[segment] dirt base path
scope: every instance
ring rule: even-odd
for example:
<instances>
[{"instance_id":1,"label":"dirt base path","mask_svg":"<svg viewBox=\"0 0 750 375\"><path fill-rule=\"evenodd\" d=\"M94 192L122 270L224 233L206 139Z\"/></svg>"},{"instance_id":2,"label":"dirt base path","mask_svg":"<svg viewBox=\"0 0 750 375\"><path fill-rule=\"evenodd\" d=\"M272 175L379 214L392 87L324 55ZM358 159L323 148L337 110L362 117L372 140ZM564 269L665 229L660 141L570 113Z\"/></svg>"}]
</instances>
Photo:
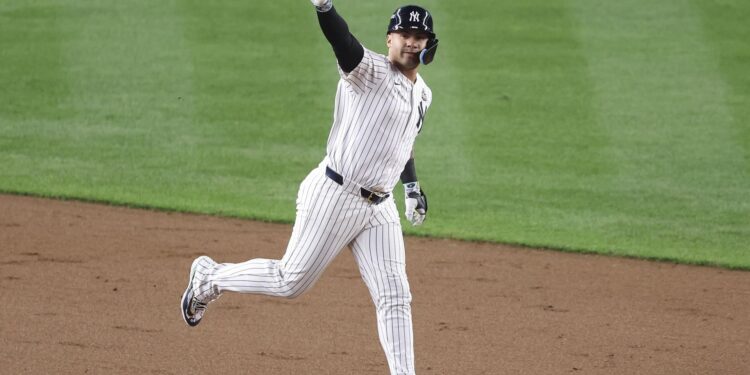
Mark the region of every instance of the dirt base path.
<instances>
[{"instance_id":1,"label":"dirt base path","mask_svg":"<svg viewBox=\"0 0 750 375\"><path fill-rule=\"evenodd\" d=\"M237 262L257 257L281 258L291 230L290 226L204 216L156 212L82 203L0 195L0 299L3 303L0 325L0 373L7 374L387 374L387 367L377 337L374 308L349 250L341 254L311 291L295 301L229 293L211 305L200 327L188 328L180 317L179 304L192 259L204 253L224 262ZM414 297L413 310L418 374L750 374L750 272L745 272L442 240L407 238L408 271Z\"/></svg>"}]
</instances>

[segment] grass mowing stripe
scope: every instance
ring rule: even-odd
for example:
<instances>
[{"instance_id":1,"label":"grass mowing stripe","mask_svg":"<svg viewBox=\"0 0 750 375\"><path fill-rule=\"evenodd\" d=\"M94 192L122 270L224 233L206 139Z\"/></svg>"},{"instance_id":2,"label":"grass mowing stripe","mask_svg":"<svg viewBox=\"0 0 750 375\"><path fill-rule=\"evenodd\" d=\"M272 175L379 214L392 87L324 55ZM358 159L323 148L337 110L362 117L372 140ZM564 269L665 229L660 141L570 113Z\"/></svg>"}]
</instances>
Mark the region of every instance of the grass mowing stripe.
<instances>
[{"instance_id":1,"label":"grass mowing stripe","mask_svg":"<svg viewBox=\"0 0 750 375\"><path fill-rule=\"evenodd\" d=\"M60 80L66 85L66 95L56 100L61 112L71 114L67 118L59 115L29 127L23 119L16 121L12 133L28 138L15 143L26 148L27 153L13 163L14 170L34 172L18 177L5 179L3 190L33 192L44 195L76 197L94 200L157 206L186 209L181 199L165 204L153 199L156 191L167 195L177 187L161 169L172 167L164 160L161 140L171 139L174 133L169 130L179 127L181 114L189 107L179 102L178 97L184 90L185 75L180 76L181 63L179 37L170 18L172 1L153 4L144 1L102 6L83 2L56 6L52 22L37 25L38 31L55 26L50 32L64 37L59 43ZM30 71L40 72L48 70L37 61L28 61ZM46 37L38 36L27 45L45 45ZM23 99L32 101L36 95L28 92ZM25 114L44 112L42 107Z\"/></svg>"},{"instance_id":2,"label":"grass mowing stripe","mask_svg":"<svg viewBox=\"0 0 750 375\"><path fill-rule=\"evenodd\" d=\"M71 164L65 169L67 174L59 177L62 183L52 187L53 194L81 195L90 199L137 203L148 205L185 207L179 199L168 203L159 200L158 194L168 195L184 186L163 173L162 169L175 169L181 165L180 161L170 158L165 140L173 140L180 131L181 124L188 118L192 106L187 95L191 90L189 75L190 65L186 66L180 26L177 19L173 17L175 1L158 2L135 1L126 3L110 4L81 3L72 7L83 16L66 20L74 35L66 46L69 82L72 89L67 106L80 114L73 123L67 124L70 129L66 146L57 150Z\"/></svg>"},{"instance_id":3,"label":"grass mowing stripe","mask_svg":"<svg viewBox=\"0 0 750 375\"><path fill-rule=\"evenodd\" d=\"M65 8L54 5L54 2L37 2L33 5L0 4L0 60L2 64L0 71L0 148L0 164L6 166L20 163L28 166L28 160L34 156L30 147L44 147L36 138L37 134L55 130L45 126L50 122L74 115L60 107L60 103L68 94L69 89L64 78L61 43L69 36L58 22L59 14L65 12ZM20 168L14 171L4 167L6 178L24 178L33 173L31 168Z\"/></svg>"},{"instance_id":4,"label":"grass mowing stripe","mask_svg":"<svg viewBox=\"0 0 750 375\"><path fill-rule=\"evenodd\" d=\"M740 206L747 191L747 177L734 171L744 169L742 151L733 136L731 116L726 105L726 88L719 75L716 59L704 36L699 16L689 4L677 1L657 3L638 1L592 4L587 1L571 1L581 24L581 35L588 54L588 66L596 84L598 123L610 133L610 157L617 165L617 176L608 189L619 193L620 199L615 205L619 219L611 222L609 239L630 255L679 259L695 262L716 262L721 264L750 263L742 240L748 237L746 218L750 212Z\"/></svg>"},{"instance_id":5,"label":"grass mowing stripe","mask_svg":"<svg viewBox=\"0 0 750 375\"><path fill-rule=\"evenodd\" d=\"M0 54L3 67L0 71L0 154L1 175L0 189L43 193L46 188L39 185L55 185L56 181L47 174L51 171L57 173L66 167L64 161L58 155L49 155L50 151L66 144L68 128L61 124L74 118L78 114L64 105L70 93L70 88L66 79L67 69L64 59L64 44L72 36L64 20L77 17L75 10L53 1L36 1L32 3L4 3L0 5Z\"/></svg>"},{"instance_id":6,"label":"grass mowing stripe","mask_svg":"<svg viewBox=\"0 0 750 375\"><path fill-rule=\"evenodd\" d=\"M218 178L223 179L224 186L219 185L227 196L216 197L214 193L205 195L216 207L229 206L238 214L249 214L274 220L291 221L294 216L294 203L299 183L324 155L329 112L324 109L331 97L319 93L321 87L335 88L335 60L313 57L289 47L292 40L297 44L314 45L320 35L302 30L317 28L317 20L305 3L285 10L284 25L278 25L279 18L267 16L278 13L279 5L275 3L249 4L225 1L211 4L198 1L183 1L180 7L180 15L185 21L191 61L194 67L193 78L195 85L195 117L189 133L200 135L191 144L191 152L211 155L205 158L185 157L197 161L191 170L199 180ZM214 190L209 184L202 184L205 190ZM319 67L324 60L327 67Z\"/></svg>"},{"instance_id":7,"label":"grass mowing stripe","mask_svg":"<svg viewBox=\"0 0 750 375\"><path fill-rule=\"evenodd\" d=\"M747 179L750 174L750 121L750 75L747 70L750 63L750 49L747 44L750 39L750 28L745 25L750 17L750 6L744 0L720 1L692 1L694 8L700 9L704 33L717 53L721 75L725 83L729 88L727 104L731 110L733 123L737 141L744 151L745 167L742 171ZM750 204L750 199L744 200Z\"/></svg>"},{"instance_id":8,"label":"grass mowing stripe","mask_svg":"<svg viewBox=\"0 0 750 375\"><path fill-rule=\"evenodd\" d=\"M51 2L37 2L33 5L16 5L8 4L0 5L0 59L2 66L0 73L0 96L4 99L0 108L0 123L4 127L20 127L19 122L23 121L28 126L34 125L42 120L56 119L63 115L59 110L59 101L67 95L68 89L62 76L61 44L68 34L57 22L60 14L66 12L66 8L56 5Z\"/></svg>"},{"instance_id":9,"label":"grass mowing stripe","mask_svg":"<svg viewBox=\"0 0 750 375\"><path fill-rule=\"evenodd\" d=\"M747 20L750 16L750 5L743 0L716 2L692 1L693 6L700 11L705 36L711 43L718 57L721 76L727 86L727 104L730 109L733 128L733 135L743 151L744 168L737 168L733 171L741 178L743 184L740 188L740 201L732 203L732 209L738 212L736 225L723 227L718 235L724 237L737 238L740 245L738 249L746 263L750 252L750 241L748 241L750 224L750 125L750 77L747 73L747 68L750 61L750 50L747 43L750 38L750 28L746 27Z\"/></svg>"},{"instance_id":10,"label":"grass mowing stripe","mask_svg":"<svg viewBox=\"0 0 750 375\"><path fill-rule=\"evenodd\" d=\"M477 14L473 8L449 9L441 23L449 35L435 72L447 71L450 76L438 76L434 112L428 114L423 145L432 149L431 157L418 162L437 172L436 176L422 175L434 186L431 199L435 202L429 224L415 232L448 233L457 237L525 244L563 247L567 240L579 238L592 224L584 219L592 213L584 197L591 184L607 171L606 163L600 157L603 135L590 119L590 89L585 72L583 53L578 45L575 22L567 16L564 4L552 5L542 1L521 4L508 2L496 6L499 11ZM429 127L428 121L435 121L439 131ZM487 2L476 7L492 7L495 3ZM441 98L447 109L439 107ZM579 228L570 224L578 220Z\"/></svg>"}]
</instances>

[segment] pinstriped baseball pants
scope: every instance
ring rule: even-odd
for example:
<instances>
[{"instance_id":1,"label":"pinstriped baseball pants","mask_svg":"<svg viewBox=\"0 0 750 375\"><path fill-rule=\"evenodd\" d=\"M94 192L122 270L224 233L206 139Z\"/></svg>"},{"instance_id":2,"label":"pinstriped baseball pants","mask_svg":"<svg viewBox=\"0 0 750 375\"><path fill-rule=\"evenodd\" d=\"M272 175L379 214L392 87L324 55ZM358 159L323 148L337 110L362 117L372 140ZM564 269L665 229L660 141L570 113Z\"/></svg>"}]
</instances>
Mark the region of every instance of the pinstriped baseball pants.
<instances>
[{"instance_id":1,"label":"pinstriped baseball pants","mask_svg":"<svg viewBox=\"0 0 750 375\"><path fill-rule=\"evenodd\" d=\"M285 254L281 260L255 259L236 264L220 264L211 272L208 280L216 290L260 294L291 298L297 297L313 286L330 263L348 244L351 248L362 277L368 288L376 308L379 338L387 358L391 374L414 374L413 337L411 311L411 296L405 268L405 249L397 210L392 197L378 205L370 204L352 189L348 190L327 178L322 165L310 173L300 186L297 201L297 214L292 235Z\"/></svg>"}]
</instances>

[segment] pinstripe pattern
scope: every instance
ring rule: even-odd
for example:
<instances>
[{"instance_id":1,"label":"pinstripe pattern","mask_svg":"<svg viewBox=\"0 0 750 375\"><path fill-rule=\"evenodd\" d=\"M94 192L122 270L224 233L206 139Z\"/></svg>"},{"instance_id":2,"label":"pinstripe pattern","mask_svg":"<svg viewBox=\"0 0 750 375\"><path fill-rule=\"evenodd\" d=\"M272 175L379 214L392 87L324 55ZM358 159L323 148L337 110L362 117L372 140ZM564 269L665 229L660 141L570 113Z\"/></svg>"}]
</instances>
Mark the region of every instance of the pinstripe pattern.
<instances>
[{"instance_id":1,"label":"pinstripe pattern","mask_svg":"<svg viewBox=\"0 0 750 375\"><path fill-rule=\"evenodd\" d=\"M365 48L363 60L349 75L338 69L341 76L337 89L333 123L327 144L327 162L332 168L345 177L372 190L384 192L392 191L407 160L409 159L414 141L420 130L421 120L431 103L432 94L420 75L414 84L384 57Z\"/></svg>"},{"instance_id":2,"label":"pinstripe pattern","mask_svg":"<svg viewBox=\"0 0 750 375\"><path fill-rule=\"evenodd\" d=\"M220 291L228 291L263 294L291 298L299 296L311 287L319 278L324 270L341 250L362 230L372 210L371 206L359 196L349 193L342 194L342 188L326 177L321 169L317 168L310 173L300 187L297 204L297 216L292 235L285 254L281 260L255 259L239 264L227 265L214 274L213 281Z\"/></svg>"},{"instance_id":3,"label":"pinstripe pattern","mask_svg":"<svg viewBox=\"0 0 750 375\"><path fill-rule=\"evenodd\" d=\"M207 304L219 296L218 292L211 281L212 280L212 276L217 270L218 264L210 258L206 256L198 257L194 262L194 268L195 276L192 280L194 295L202 302Z\"/></svg>"},{"instance_id":4,"label":"pinstripe pattern","mask_svg":"<svg viewBox=\"0 0 750 375\"><path fill-rule=\"evenodd\" d=\"M405 254L400 224L391 222L384 225L376 225L365 230L352 243L352 250L364 281L368 288L376 308L379 337L381 344L385 351L392 374L414 374L413 337L411 318L411 295L405 269Z\"/></svg>"},{"instance_id":5,"label":"pinstripe pattern","mask_svg":"<svg viewBox=\"0 0 750 375\"><path fill-rule=\"evenodd\" d=\"M290 298L297 297L312 287L330 263L346 246L350 245L364 280L369 289L377 311L378 331L392 374L414 374L413 344L410 301L411 297L405 267L405 254L401 228L395 203L391 197L380 205L372 205L353 192L348 191L325 176L324 165L322 164L309 174L300 186L297 202L297 217L289 244L282 260L262 259L253 259L243 263L217 265L212 272L206 272L210 277L210 287L202 288L220 293L227 291L260 294Z\"/></svg>"},{"instance_id":6,"label":"pinstripe pattern","mask_svg":"<svg viewBox=\"0 0 750 375\"><path fill-rule=\"evenodd\" d=\"M398 213L392 196L375 206L360 196L359 187L382 192L391 192L410 155L414 140L421 130L423 117L431 101L431 93L420 77L413 83L390 64L385 56L365 50L365 57L349 75L340 70L341 78L337 89L334 119L329 136L326 159L303 180L298 193L296 219L291 237L284 255L280 260L258 258L236 264L216 264L207 257L196 268L195 290L200 301L210 301L227 291L294 298L309 290L343 248L350 246L376 308L378 333L392 374L415 374L411 309L411 296L405 268L405 250ZM325 176L326 165L345 177L341 186Z\"/></svg>"}]
</instances>

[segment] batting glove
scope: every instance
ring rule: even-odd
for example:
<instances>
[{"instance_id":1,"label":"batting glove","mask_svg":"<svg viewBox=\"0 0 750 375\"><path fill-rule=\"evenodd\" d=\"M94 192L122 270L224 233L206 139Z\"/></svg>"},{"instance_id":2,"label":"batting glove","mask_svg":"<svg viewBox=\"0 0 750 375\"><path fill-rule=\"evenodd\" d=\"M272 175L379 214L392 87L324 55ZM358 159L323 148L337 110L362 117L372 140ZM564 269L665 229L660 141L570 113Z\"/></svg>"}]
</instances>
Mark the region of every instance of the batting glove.
<instances>
[{"instance_id":1,"label":"batting glove","mask_svg":"<svg viewBox=\"0 0 750 375\"><path fill-rule=\"evenodd\" d=\"M332 0L311 0L312 3L315 7L318 12L326 12L330 10L332 6Z\"/></svg>"},{"instance_id":2,"label":"batting glove","mask_svg":"<svg viewBox=\"0 0 750 375\"><path fill-rule=\"evenodd\" d=\"M423 191L421 190L418 182L413 182L404 184L405 194L405 215L407 220L414 226L421 225L425 219L428 206L427 205L427 198Z\"/></svg>"}]
</instances>

